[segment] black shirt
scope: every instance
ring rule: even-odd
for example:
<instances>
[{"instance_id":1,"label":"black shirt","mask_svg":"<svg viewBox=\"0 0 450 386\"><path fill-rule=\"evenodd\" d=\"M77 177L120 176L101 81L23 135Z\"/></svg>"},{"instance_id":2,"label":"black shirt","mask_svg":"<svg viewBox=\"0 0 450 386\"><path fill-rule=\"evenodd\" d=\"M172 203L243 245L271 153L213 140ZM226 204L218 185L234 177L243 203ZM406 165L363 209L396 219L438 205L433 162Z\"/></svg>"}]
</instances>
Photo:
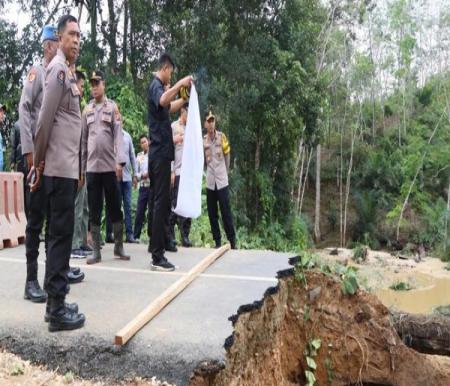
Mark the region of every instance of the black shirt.
<instances>
[{"instance_id":1,"label":"black shirt","mask_svg":"<svg viewBox=\"0 0 450 386\"><path fill-rule=\"evenodd\" d=\"M155 76L151 81L148 92L148 117L149 135L151 143L149 150L149 160L166 160L170 161L174 160L174 148L171 125L169 114L170 106L163 107L159 104L161 96L164 92L164 86L160 79Z\"/></svg>"}]
</instances>

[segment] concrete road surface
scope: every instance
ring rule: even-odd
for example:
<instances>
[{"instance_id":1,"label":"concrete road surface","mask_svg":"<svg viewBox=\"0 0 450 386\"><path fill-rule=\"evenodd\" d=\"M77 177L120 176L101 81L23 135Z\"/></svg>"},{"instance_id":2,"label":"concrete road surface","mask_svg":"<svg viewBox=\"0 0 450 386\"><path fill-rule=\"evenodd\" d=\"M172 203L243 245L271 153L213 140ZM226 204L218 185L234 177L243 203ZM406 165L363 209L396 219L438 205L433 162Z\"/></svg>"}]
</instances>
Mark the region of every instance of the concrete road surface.
<instances>
[{"instance_id":1,"label":"concrete road surface","mask_svg":"<svg viewBox=\"0 0 450 386\"><path fill-rule=\"evenodd\" d=\"M87 320L85 327L77 331L49 333L44 318L45 304L34 304L24 300L23 295L26 268L24 246L0 250L0 346L27 359L45 364L62 372L71 371L79 376L93 378L125 379L133 376L153 377L180 385L186 385L193 369L201 360L223 360L225 355L223 345L225 340L232 332L231 323L228 319L240 306L260 299L267 288L276 284L276 272L289 267L288 260L293 254L249 250L229 251L216 262L135 336L130 342L119 350L113 346L115 333L123 327L153 300L213 250L196 248L179 248L178 253L166 253L167 258L178 267L174 273L158 273L150 270L150 257L144 244L125 244L125 249L133 256L129 263L112 258L112 244L108 244L102 249L103 263L88 267L82 259L71 259L71 265L80 267L87 275L83 283L73 285L66 301L78 303ZM44 271L44 259L42 251L39 263L39 278L42 286Z\"/></svg>"}]
</instances>

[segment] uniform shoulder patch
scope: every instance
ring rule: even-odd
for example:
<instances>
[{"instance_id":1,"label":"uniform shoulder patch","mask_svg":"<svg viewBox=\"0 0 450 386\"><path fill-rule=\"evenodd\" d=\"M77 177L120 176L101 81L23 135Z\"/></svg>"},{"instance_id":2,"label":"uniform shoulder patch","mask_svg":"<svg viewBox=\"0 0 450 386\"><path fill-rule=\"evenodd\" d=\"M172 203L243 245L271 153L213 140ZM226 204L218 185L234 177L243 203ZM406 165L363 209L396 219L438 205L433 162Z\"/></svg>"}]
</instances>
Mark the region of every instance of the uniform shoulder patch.
<instances>
[{"instance_id":1,"label":"uniform shoulder patch","mask_svg":"<svg viewBox=\"0 0 450 386\"><path fill-rule=\"evenodd\" d=\"M36 71L33 67L29 72L27 76L27 80L31 83L36 79L36 75L37 75Z\"/></svg>"},{"instance_id":2,"label":"uniform shoulder patch","mask_svg":"<svg viewBox=\"0 0 450 386\"><path fill-rule=\"evenodd\" d=\"M225 134L223 132L222 135L222 149L224 154L226 155L230 153L230 147L229 142Z\"/></svg>"},{"instance_id":3,"label":"uniform shoulder patch","mask_svg":"<svg viewBox=\"0 0 450 386\"><path fill-rule=\"evenodd\" d=\"M57 79L60 84L63 85L65 80L65 72L62 70L60 70L57 75Z\"/></svg>"}]
</instances>

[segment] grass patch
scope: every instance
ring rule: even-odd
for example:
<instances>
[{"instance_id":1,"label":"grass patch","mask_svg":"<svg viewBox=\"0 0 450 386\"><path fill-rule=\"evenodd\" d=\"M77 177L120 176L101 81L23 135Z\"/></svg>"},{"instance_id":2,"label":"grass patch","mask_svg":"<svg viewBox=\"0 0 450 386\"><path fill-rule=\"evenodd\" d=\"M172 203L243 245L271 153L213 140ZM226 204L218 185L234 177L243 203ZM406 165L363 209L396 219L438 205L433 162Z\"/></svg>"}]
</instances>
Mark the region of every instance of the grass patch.
<instances>
[{"instance_id":1,"label":"grass patch","mask_svg":"<svg viewBox=\"0 0 450 386\"><path fill-rule=\"evenodd\" d=\"M449 316L450 316L450 305L447 305L443 306L439 306L433 309L433 313L438 315Z\"/></svg>"},{"instance_id":2,"label":"grass patch","mask_svg":"<svg viewBox=\"0 0 450 386\"><path fill-rule=\"evenodd\" d=\"M407 291L411 290L415 288L411 283L402 281L398 281L400 282L393 283L389 288L395 291Z\"/></svg>"}]
</instances>

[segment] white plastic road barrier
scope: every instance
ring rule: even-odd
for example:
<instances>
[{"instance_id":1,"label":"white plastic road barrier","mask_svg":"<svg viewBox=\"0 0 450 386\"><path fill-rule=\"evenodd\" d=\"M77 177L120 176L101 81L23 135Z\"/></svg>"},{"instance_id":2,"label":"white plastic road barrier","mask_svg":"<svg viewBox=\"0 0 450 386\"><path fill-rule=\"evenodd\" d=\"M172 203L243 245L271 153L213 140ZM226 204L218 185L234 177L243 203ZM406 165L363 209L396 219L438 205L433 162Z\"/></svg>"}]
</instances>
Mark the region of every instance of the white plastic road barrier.
<instances>
[{"instance_id":1,"label":"white plastic road barrier","mask_svg":"<svg viewBox=\"0 0 450 386\"><path fill-rule=\"evenodd\" d=\"M201 196L204 159L201 123L198 100L198 96L194 85L192 85L190 92L190 97L187 121L184 136L184 143L177 201L177 205L174 211L178 215L189 218L196 218L200 216L201 212Z\"/></svg>"}]
</instances>

